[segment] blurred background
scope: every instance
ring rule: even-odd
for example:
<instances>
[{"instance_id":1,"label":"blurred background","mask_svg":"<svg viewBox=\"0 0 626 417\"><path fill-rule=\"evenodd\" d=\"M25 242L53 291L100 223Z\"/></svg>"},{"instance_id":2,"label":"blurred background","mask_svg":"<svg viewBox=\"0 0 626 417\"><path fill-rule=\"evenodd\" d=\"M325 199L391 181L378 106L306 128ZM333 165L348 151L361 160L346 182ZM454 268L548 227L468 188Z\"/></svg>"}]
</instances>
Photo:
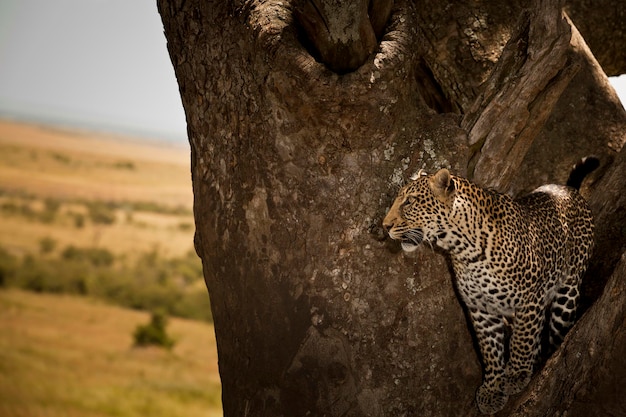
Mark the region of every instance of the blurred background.
<instances>
[{"instance_id":1,"label":"blurred background","mask_svg":"<svg viewBox=\"0 0 626 417\"><path fill-rule=\"evenodd\" d=\"M202 278L201 264L193 250L193 202L185 119L155 0L1 0L0 13L0 416L221 416L219 375L209 300ZM624 103L626 99L626 77L610 79Z\"/></svg>"},{"instance_id":2,"label":"blurred background","mask_svg":"<svg viewBox=\"0 0 626 417\"><path fill-rule=\"evenodd\" d=\"M201 262L193 250L194 225L189 156L184 114L158 11L154 0L1 0L0 5L0 416L221 416L221 392L209 299L202 275Z\"/></svg>"}]
</instances>

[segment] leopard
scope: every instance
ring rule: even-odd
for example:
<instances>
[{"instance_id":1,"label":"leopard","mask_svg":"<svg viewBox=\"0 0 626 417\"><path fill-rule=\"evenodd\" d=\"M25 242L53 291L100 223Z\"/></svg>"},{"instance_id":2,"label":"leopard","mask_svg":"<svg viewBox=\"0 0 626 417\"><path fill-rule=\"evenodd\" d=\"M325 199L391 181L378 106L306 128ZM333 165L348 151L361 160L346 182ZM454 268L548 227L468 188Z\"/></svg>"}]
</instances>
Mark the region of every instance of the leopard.
<instances>
[{"instance_id":1,"label":"leopard","mask_svg":"<svg viewBox=\"0 0 626 417\"><path fill-rule=\"evenodd\" d=\"M453 175L445 167L430 175L421 171L400 190L381 224L390 238L399 241L403 252L414 252L422 242L447 253L451 262L457 292L465 306L479 349L483 371L482 383L475 393L476 404L481 414L493 414L504 408L510 396L521 393L530 382L540 354L544 329L551 347L557 348L576 319L581 281L589 262L594 244L592 211L579 191L583 178L598 166L598 158L591 157L580 160L572 170L566 185L549 184L541 186L525 196L517 198L479 186L465 178Z\"/></svg>"}]
</instances>

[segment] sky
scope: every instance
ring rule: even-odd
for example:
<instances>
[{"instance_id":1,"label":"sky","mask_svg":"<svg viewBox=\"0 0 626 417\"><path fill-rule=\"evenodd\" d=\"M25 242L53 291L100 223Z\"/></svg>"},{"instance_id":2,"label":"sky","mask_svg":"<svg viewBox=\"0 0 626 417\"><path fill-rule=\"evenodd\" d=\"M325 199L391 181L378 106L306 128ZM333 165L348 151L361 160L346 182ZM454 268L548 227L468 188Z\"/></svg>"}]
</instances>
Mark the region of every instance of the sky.
<instances>
[{"instance_id":1,"label":"sky","mask_svg":"<svg viewBox=\"0 0 626 417\"><path fill-rule=\"evenodd\" d=\"M186 141L185 118L172 65L168 56L162 24L156 6L156 0L0 0L0 116L58 124L177 141ZM626 76L611 79L623 103L626 103Z\"/></svg>"},{"instance_id":2,"label":"sky","mask_svg":"<svg viewBox=\"0 0 626 417\"><path fill-rule=\"evenodd\" d=\"M163 28L156 6L156 0L0 0L0 115L17 116L90 128L151 136L163 139L186 140L185 118L172 65L168 56Z\"/></svg>"}]
</instances>

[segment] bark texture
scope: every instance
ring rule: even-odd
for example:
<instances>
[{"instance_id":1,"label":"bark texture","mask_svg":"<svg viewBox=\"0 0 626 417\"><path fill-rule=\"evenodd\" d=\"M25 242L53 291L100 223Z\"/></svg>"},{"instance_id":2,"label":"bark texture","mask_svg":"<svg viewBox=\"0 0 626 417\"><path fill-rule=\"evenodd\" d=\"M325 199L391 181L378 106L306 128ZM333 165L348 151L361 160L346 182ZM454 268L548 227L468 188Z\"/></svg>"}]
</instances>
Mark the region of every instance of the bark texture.
<instances>
[{"instance_id":1,"label":"bark texture","mask_svg":"<svg viewBox=\"0 0 626 417\"><path fill-rule=\"evenodd\" d=\"M468 131L468 142L474 153L470 162L470 175L476 181L488 187L504 192L517 172L534 139L550 114L563 91L579 69L578 62L567 55L571 36L571 28L557 7L537 7L523 14L490 76L484 84L482 92L465 114L461 126Z\"/></svg>"},{"instance_id":2,"label":"bark texture","mask_svg":"<svg viewBox=\"0 0 626 417\"><path fill-rule=\"evenodd\" d=\"M409 258L385 238L380 222L398 189L409 176L421 168L431 171L442 167L513 194L548 181L563 182L572 163L591 152L601 158L604 168L588 191L599 216L599 241L609 235L609 221L625 221L603 209L606 202L622 208L625 188L615 159L625 140L626 118L593 57L554 1L536 1L528 11L511 2L426 2L396 1L386 19L385 2L279 1L239 1L159 0L159 6L186 113L191 151L197 253L201 256L215 320L225 416L475 416L474 393L481 381L480 365L445 257L425 247ZM351 24L330 25L328 14L333 7L341 9L334 16L348 16L357 4L360 10ZM331 62L343 54L360 62L352 71ZM543 372L552 375L551 367L570 358L562 352L548 363ZM597 281L622 273L615 260ZM525 402L511 403L509 413L522 412ZM352 26L352 43L338 42ZM591 307L606 315L606 300ZM599 328L597 338L600 344L609 336ZM566 392L576 396L581 387L575 387ZM580 331L593 324L580 323ZM615 240L623 247L624 235Z\"/></svg>"}]
</instances>

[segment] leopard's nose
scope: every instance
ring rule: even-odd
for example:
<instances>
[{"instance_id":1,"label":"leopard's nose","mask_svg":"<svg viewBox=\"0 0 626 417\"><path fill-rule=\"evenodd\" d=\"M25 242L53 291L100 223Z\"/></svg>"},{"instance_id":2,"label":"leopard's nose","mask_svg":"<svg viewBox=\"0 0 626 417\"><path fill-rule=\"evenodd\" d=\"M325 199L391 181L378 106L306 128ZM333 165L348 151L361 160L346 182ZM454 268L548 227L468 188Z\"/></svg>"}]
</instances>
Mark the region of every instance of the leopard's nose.
<instances>
[{"instance_id":1,"label":"leopard's nose","mask_svg":"<svg viewBox=\"0 0 626 417\"><path fill-rule=\"evenodd\" d=\"M394 222L393 221L386 218L386 219L383 220L382 226L385 233L389 234L389 230L394 226Z\"/></svg>"}]
</instances>

